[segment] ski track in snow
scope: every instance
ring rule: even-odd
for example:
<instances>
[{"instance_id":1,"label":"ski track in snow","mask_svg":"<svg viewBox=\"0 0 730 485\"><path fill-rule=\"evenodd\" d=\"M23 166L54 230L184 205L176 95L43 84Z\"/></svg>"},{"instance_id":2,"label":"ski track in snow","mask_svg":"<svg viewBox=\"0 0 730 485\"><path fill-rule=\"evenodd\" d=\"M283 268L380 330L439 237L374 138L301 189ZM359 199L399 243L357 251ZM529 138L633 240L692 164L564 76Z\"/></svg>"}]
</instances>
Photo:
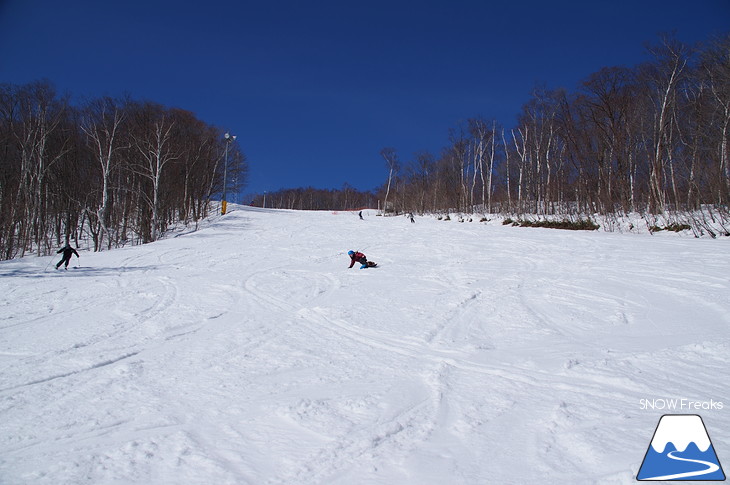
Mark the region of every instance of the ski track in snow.
<instances>
[{"instance_id":1,"label":"ski track in snow","mask_svg":"<svg viewBox=\"0 0 730 485\"><path fill-rule=\"evenodd\" d=\"M726 385L730 374L730 254L727 241L559 231L418 219L366 217L364 222L349 213L272 211L235 206L226 217L215 216L204 229L143 246L98 253L83 252L68 271L43 270L54 257L0 262L0 483L187 483L314 484L631 483L660 412L640 409L639 399L682 398L730 403ZM703 411L718 450L730 449L730 418L717 411ZM347 249L360 250L380 264L377 269L348 269Z\"/></svg>"}]
</instances>

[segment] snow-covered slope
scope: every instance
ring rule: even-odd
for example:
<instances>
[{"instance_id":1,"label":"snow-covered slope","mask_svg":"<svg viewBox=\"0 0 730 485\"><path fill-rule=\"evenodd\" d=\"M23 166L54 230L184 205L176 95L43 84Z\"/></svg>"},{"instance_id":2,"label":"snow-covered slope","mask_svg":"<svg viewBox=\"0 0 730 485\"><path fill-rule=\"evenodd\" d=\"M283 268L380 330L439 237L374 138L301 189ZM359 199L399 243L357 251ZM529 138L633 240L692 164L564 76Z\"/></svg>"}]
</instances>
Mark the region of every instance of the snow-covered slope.
<instances>
[{"instance_id":1,"label":"snow-covered slope","mask_svg":"<svg viewBox=\"0 0 730 485\"><path fill-rule=\"evenodd\" d=\"M32 258L0 263L0 484L416 484L633 483L659 417L666 412L702 414L720 460L730 461L730 241L531 229L429 219L382 218L366 211L363 222L351 213L309 213L238 208L199 231L144 246L99 253L83 252L68 271L43 270L53 258ZM723 402L724 409L647 409L646 403L676 398L698 403ZM377 269L348 269L347 249L360 250L380 265Z\"/></svg>"}]
</instances>

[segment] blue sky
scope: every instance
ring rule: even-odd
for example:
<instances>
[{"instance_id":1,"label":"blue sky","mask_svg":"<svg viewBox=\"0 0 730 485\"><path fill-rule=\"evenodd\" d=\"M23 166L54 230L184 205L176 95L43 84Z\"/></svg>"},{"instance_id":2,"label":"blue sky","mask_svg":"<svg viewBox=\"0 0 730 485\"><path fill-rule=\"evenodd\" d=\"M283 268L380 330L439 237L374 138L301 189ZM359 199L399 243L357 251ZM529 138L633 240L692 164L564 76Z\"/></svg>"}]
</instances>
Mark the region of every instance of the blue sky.
<instances>
[{"instance_id":1,"label":"blue sky","mask_svg":"<svg viewBox=\"0 0 730 485\"><path fill-rule=\"evenodd\" d=\"M690 43L706 40L712 35L730 31L730 0L614 0L493 2L489 1L257 1L198 1L0 0L0 82L20 84L46 78L80 102L86 97L129 95L192 111L201 119L236 134L251 166L247 193L303 186L338 189L344 182L361 189L372 189L386 181L387 171L378 151L384 147L395 147L405 162L421 149L438 153L448 142L448 131L470 117L494 118L510 128L536 83L573 90L591 73L606 66L633 66L647 59L645 44L657 42L659 33L674 31L680 40Z\"/></svg>"}]
</instances>

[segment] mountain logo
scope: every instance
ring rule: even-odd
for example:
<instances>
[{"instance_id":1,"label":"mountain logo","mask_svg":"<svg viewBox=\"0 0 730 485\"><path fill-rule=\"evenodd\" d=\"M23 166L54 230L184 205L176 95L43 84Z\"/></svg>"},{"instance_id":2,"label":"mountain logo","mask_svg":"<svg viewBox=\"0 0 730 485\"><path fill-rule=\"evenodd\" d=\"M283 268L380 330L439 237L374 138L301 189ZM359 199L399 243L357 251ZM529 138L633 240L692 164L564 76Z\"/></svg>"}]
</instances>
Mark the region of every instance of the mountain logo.
<instances>
[{"instance_id":1,"label":"mountain logo","mask_svg":"<svg viewBox=\"0 0 730 485\"><path fill-rule=\"evenodd\" d=\"M663 415L660 419L637 476L638 481L690 480L695 481L724 481L726 477L720 464L702 419L699 415L668 415Z\"/></svg>"}]
</instances>

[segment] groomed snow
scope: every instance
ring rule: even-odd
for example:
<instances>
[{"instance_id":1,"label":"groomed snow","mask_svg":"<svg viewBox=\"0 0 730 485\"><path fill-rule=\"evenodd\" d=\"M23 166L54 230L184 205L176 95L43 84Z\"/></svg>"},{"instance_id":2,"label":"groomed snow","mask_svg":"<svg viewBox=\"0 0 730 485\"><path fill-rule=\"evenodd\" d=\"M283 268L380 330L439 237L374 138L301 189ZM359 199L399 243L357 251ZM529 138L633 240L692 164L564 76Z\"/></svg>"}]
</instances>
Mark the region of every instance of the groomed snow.
<instances>
[{"instance_id":1,"label":"groomed snow","mask_svg":"<svg viewBox=\"0 0 730 485\"><path fill-rule=\"evenodd\" d=\"M730 461L730 241L680 237L576 232L418 218L414 225L402 217L381 218L366 210L363 222L353 213L273 211L236 206L224 217L217 216L203 229L147 245L97 253L82 250L68 271L52 269L58 257L28 258L0 263L0 484L546 484L633 483L661 414L701 414L721 463ZM646 409L643 400L723 403L723 409ZM380 265L377 269L348 269L347 249L360 250Z\"/></svg>"}]
</instances>

